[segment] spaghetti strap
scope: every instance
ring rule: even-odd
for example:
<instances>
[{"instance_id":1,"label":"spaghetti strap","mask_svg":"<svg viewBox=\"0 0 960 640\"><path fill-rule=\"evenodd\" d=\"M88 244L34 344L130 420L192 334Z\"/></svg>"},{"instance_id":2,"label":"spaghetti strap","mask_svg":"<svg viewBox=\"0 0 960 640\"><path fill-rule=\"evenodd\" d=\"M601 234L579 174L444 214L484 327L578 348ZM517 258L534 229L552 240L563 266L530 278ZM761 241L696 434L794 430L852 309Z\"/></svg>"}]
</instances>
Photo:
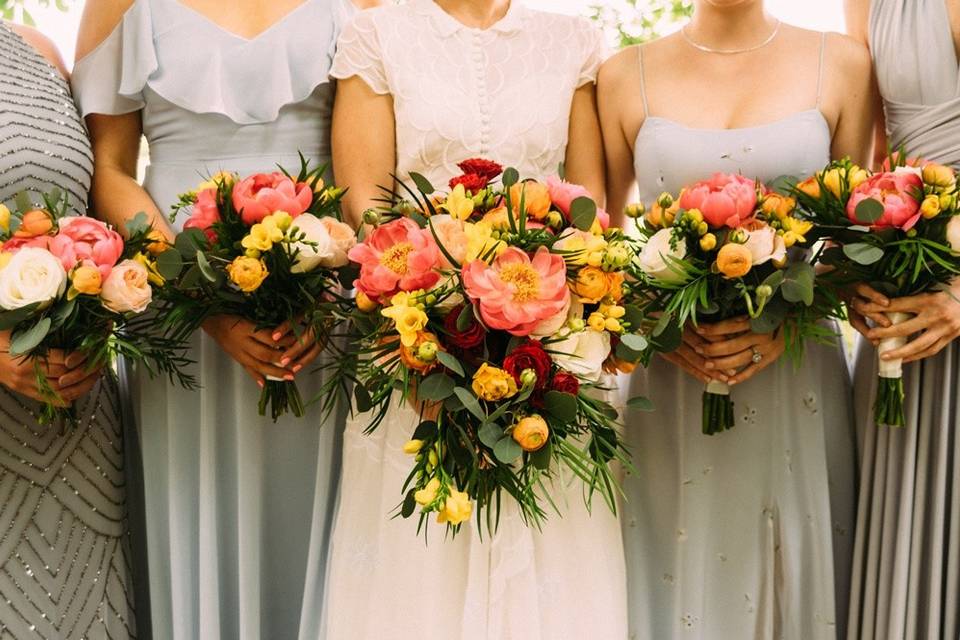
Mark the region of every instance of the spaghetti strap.
<instances>
[{"instance_id":1,"label":"spaghetti strap","mask_svg":"<svg viewBox=\"0 0 960 640\"><path fill-rule=\"evenodd\" d=\"M637 45L638 55L640 84L640 88L643 110L644 108L644 118L649 117L650 115L648 104L645 82L645 77L643 57L643 45Z\"/></svg>"},{"instance_id":2,"label":"spaghetti strap","mask_svg":"<svg viewBox=\"0 0 960 640\"><path fill-rule=\"evenodd\" d=\"M823 79L823 74L826 40L827 32L822 32L821 37L817 82L816 93L816 100L815 107L819 110L821 103Z\"/></svg>"}]
</instances>

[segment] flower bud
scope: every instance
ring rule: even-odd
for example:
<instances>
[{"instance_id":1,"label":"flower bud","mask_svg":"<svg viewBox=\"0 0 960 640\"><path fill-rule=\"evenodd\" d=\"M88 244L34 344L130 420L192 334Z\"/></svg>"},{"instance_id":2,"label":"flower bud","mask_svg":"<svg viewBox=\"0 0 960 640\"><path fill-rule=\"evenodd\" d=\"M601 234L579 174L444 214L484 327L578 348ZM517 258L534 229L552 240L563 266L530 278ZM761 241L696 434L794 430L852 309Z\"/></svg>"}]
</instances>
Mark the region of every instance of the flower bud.
<instances>
[{"instance_id":1,"label":"flower bud","mask_svg":"<svg viewBox=\"0 0 960 640\"><path fill-rule=\"evenodd\" d=\"M524 369L521 373L520 377L520 381L523 388L529 388L535 385L537 381L537 376L536 372L532 369Z\"/></svg>"},{"instance_id":2,"label":"flower bud","mask_svg":"<svg viewBox=\"0 0 960 640\"><path fill-rule=\"evenodd\" d=\"M704 220L702 212L698 209L691 209L686 212L685 217L694 225L698 226Z\"/></svg>"},{"instance_id":3,"label":"flower bud","mask_svg":"<svg viewBox=\"0 0 960 640\"><path fill-rule=\"evenodd\" d=\"M729 234L729 239L732 243L743 244L747 242L748 237L746 233L743 229L735 229Z\"/></svg>"},{"instance_id":4,"label":"flower bud","mask_svg":"<svg viewBox=\"0 0 960 640\"><path fill-rule=\"evenodd\" d=\"M403 453L410 455L414 455L418 453L422 448L424 444L423 440L415 439L411 439L404 444L403 449Z\"/></svg>"},{"instance_id":5,"label":"flower bud","mask_svg":"<svg viewBox=\"0 0 960 640\"><path fill-rule=\"evenodd\" d=\"M940 203L940 199L936 194L931 194L926 196L921 205L921 210L922 216L926 219L932 219L941 213Z\"/></svg>"},{"instance_id":6,"label":"flower bud","mask_svg":"<svg viewBox=\"0 0 960 640\"><path fill-rule=\"evenodd\" d=\"M700 222L697 227L698 235L702 236L706 235L709 231L709 225L705 222Z\"/></svg>"},{"instance_id":7,"label":"flower bud","mask_svg":"<svg viewBox=\"0 0 960 640\"><path fill-rule=\"evenodd\" d=\"M700 238L700 246L703 251L712 251L716 247L717 243L717 239L715 235L711 233L707 233Z\"/></svg>"},{"instance_id":8,"label":"flower bud","mask_svg":"<svg viewBox=\"0 0 960 640\"><path fill-rule=\"evenodd\" d=\"M362 218L363 223L369 225L378 225L381 220L380 213L375 209L371 208L364 211Z\"/></svg>"},{"instance_id":9,"label":"flower bud","mask_svg":"<svg viewBox=\"0 0 960 640\"><path fill-rule=\"evenodd\" d=\"M551 211L546 218L546 224L551 227L556 229L560 227L563 223L563 217L559 212L555 211Z\"/></svg>"},{"instance_id":10,"label":"flower bud","mask_svg":"<svg viewBox=\"0 0 960 640\"><path fill-rule=\"evenodd\" d=\"M608 317L605 321L605 329L610 332L615 333L619 333L622 329L620 321L616 318Z\"/></svg>"},{"instance_id":11,"label":"flower bud","mask_svg":"<svg viewBox=\"0 0 960 640\"><path fill-rule=\"evenodd\" d=\"M435 468L439 462L438 456L435 450L431 449L428 454L428 462L430 468Z\"/></svg>"},{"instance_id":12,"label":"flower bud","mask_svg":"<svg viewBox=\"0 0 960 640\"><path fill-rule=\"evenodd\" d=\"M432 362L437 358L438 346L435 342L428 341L423 343L418 347L417 358L426 363Z\"/></svg>"},{"instance_id":13,"label":"flower bud","mask_svg":"<svg viewBox=\"0 0 960 640\"><path fill-rule=\"evenodd\" d=\"M953 194L944 194L940 196L939 202L941 211L949 210L953 208L955 204L956 198Z\"/></svg>"},{"instance_id":14,"label":"flower bud","mask_svg":"<svg viewBox=\"0 0 960 640\"><path fill-rule=\"evenodd\" d=\"M407 217L417 212L416 207L408 200L402 200L394 207L394 211L400 215Z\"/></svg>"},{"instance_id":15,"label":"flower bud","mask_svg":"<svg viewBox=\"0 0 960 640\"><path fill-rule=\"evenodd\" d=\"M586 325L585 321L580 318L574 318L569 322L569 326L572 331L577 332L585 330Z\"/></svg>"},{"instance_id":16,"label":"flower bud","mask_svg":"<svg viewBox=\"0 0 960 640\"><path fill-rule=\"evenodd\" d=\"M591 329L598 332L604 331L606 326L606 319L602 314L594 312L589 317L587 323L590 328Z\"/></svg>"},{"instance_id":17,"label":"flower bud","mask_svg":"<svg viewBox=\"0 0 960 640\"><path fill-rule=\"evenodd\" d=\"M756 296L758 300L767 300L772 296L773 292L772 288L768 285L761 285L756 288Z\"/></svg>"},{"instance_id":18,"label":"flower bud","mask_svg":"<svg viewBox=\"0 0 960 640\"><path fill-rule=\"evenodd\" d=\"M642 203L637 203L627 205L624 210L625 216L632 219L636 219L642 217L645 213L645 207Z\"/></svg>"},{"instance_id":19,"label":"flower bud","mask_svg":"<svg viewBox=\"0 0 960 640\"><path fill-rule=\"evenodd\" d=\"M669 209L673 205L674 201L673 197L670 193L664 192L659 196L657 200L657 204L664 210Z\"/></svg>"},{"instance_id":20,"label":"flower bud","mask_svg":"<svg viewBox=\"0 0 960 640\"><path fill-rule=\"evenodd\" d=\"M954 188L956 184L956 177L954 171L949 167L934 163L930 163L923 167L922 176L924 183L935 187L941 190L950 190Z\"/></svg>"}]
</instances>

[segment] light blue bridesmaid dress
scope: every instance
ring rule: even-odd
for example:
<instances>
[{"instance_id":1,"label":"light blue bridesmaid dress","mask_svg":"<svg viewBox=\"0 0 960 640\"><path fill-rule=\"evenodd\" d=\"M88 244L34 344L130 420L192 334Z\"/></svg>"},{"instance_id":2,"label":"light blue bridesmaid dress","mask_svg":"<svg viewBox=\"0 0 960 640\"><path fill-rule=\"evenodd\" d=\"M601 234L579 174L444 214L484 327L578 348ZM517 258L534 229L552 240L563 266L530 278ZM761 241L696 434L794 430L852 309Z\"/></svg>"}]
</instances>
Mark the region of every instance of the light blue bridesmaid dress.
<instances>
[{"instance_id":1,"label":"light blue bridesmaid dress","mask_svg":"<svg viewBox=\"0 0 960 640\"><path fill-rule=\"evenodd\" d=\"M130 390L141 436L153 633L156 638L219 640L281 640L316 637L331 513L334 505L343 415L322 423L319 410L312 410L302 419L287 417L275 424L257 415L258 387L206 334L195 337L191 355L203 390L189 392L133 372ZM77 62L72 83L83 115L140 113L151 156L143 184L161 210L168 211L178 195L214 172L224 169L242 174L275 170L277 162L294 171L299 167L298 151L317 162L329 161L329 127L333 90L327 78L339 25L349 6L339 0L307 0L257 37L239 38L176 0L135 0L113 32L93 52ZM306 399L320 388L321 378L308 369L297 378Z\"/></svg>"},{"instance_id":2,"label":"light blue bridesmaid dress","mask_svg":"<svg viewBox=\"0 0 960 640\"><path fill-rule=\"evenodd\" d=\"M799 370L785 359L732 389L737 426L727 432L709 437L701 433L701 397L705 385L660 358L632 377L631 394L653 399L655 413L626 412L625 431L638 473L626 479L623 529L628 567L631 640L836 640L843 618L853 521L853 421L848 370L839 347L811 345ZM674 192L715 172L737 173L768 182L782 175L807 176L828 163L832 133L819 108L819 87L816 106L767 125L727 130L694 129L657 115L648 115L635 142L635 168L641 200L649 204L663 191Z\"/></svg>"}]
</instances>

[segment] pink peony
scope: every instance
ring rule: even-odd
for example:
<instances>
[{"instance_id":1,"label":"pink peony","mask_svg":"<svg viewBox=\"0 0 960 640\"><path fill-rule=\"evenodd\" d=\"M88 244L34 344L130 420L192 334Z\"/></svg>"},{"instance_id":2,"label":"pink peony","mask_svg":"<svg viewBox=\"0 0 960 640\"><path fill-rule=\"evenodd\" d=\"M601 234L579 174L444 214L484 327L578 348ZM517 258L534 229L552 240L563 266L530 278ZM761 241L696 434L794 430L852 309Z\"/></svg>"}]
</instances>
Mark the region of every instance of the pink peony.
<instances>
[{"instance_id":1,"label":"pink peony","mask_svg":"<svg viewBox=\"0 0 960 640\"><path fill-rule=\"evenodd\" d=\"M701 211L705 220L711 228L718 229L723 227L738 228L753 218L757 204L756 182L739 175L716 173L709 180L698 182L684 190L680 198L679 205L682 210L697 209Z\"/></svg>"},{"instance_id":2,"label":"pink peony","mask_svg":"<svg viewBox=\"0 0 960 640\"><path fill-rule=\"evenodd\" d=\"M372 299L386 302L397 292L432 288L440 279L439 269L441 255L429 229L422 229L413 221L408 218L400 218L379 227L362 242L349 250L348 257L361 266L360 277L354 282L357 288Z\"/></svg>"},{"instance_id":3,"label":"pink peony","mask_svg":"<svg viewBox=\"0 0 960 640\"><path fill-rule=\"evenodd\" d=\"M211 243L216 242L217 236L211 226L221 220L220 212L217 203L217 189L207 189L198 193L196 203L194 204L190 218L184 223L183 228L188 229L195 228L203 231Z\"/></svg>"},{"instance_id":4,"label":"pink peony","mask_svg":"<svg viewBox=\"0 0 960 640\"><path fill-rule=\"evenodd\" d=\"M64 268L68 272L81 263L91 264L97 267L101 274L102 279L106 280L123 253L124 243L121 236L99 220L82 216L61 218L58 224L59 230L56 236L34 239L46 241L44 247L59 259Z\"/></svg>"},{"instance_id":5,"label":"pink peony","mask_svg":"<svg viewBox=\"0 0 960 640\"><path fill-rule=\"evenodd\" d=\"M559 209L569 220L570 211L573 201L580 197L593 198L588 190L583 186L567 182L555 176L549 176L546 181L548 192L553 205ZM597 208L597 219L600 223L601 227L605 230L609 227L610 217L603 209Z\"/></svg>"},{"instance_id":6,"label":"pink peony","mask_svg":"<svg viewBox=\"0 0 960 640\"><path fill-rule=\"evenodd\" d=\"M314 193L308 184L296 184L282 173L276 172L269 174L256 174L237 183L233 189L232 196L234 208L239 212L245 224L252 225L259 222L269 215L279 211L285 212L295 217L305 212L312 205Z\"/></svg>"},{"instance_id":7,"label":"pink peony","mask_svg":"<svg viewBox=\"0 0 960 640\"><path fill-rule=\"evenodd\" d=\"M853 190L847 205L847 215L852 222L876 229L894 228L909 232L921 217L920 202L917 197L922 191L923 185L921 176L909 171L877 173ZM883 204L884 212L880 219L868 224L859 221L856 216L857 206L869 197Z\"/></svg>"},{"instance_id":8,"label":"pink peony","mask_svg":"<svg viewBox=\"0 0 960 640\"><path fill-rule=\"evenodd\" d=\"M489 266L480 259L466 265L462 272L463 283L467 294L479 307L482 319L489 328L503 330L518 336L528 336L544 321L565 313L570 303L570 294L567 284L566 266L562 257L551 253L544 247L540 247L532 259L527 253L515 247L509 247Z\"/></svg>"}]
</instances>

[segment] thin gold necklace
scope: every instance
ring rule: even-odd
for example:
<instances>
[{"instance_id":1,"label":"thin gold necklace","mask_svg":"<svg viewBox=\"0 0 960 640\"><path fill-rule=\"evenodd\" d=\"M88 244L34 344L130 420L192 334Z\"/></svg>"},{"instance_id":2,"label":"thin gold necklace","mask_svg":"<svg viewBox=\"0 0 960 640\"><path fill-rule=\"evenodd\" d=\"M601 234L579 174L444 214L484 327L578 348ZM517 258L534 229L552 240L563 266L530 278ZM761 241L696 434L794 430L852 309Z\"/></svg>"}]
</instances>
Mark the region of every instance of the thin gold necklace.
<instances>
[{"instance_id":1,"label":"thin gold necklace","mask_svg":"<svg viewBox=\"0 0 960 640\"><path fill-rule=\"evenodd\" d=\"M686 25L680 30L681 34L689 45L701 51L708 53L726 55L732 55L746 53L758 50L770 44L775 39L779 32L783 22L777 19L777 23L771 34L762 42L756 45L750 47L739 49L716 49L699 43L692 39L688 33Z\"/></svg>"}]
</instances>

